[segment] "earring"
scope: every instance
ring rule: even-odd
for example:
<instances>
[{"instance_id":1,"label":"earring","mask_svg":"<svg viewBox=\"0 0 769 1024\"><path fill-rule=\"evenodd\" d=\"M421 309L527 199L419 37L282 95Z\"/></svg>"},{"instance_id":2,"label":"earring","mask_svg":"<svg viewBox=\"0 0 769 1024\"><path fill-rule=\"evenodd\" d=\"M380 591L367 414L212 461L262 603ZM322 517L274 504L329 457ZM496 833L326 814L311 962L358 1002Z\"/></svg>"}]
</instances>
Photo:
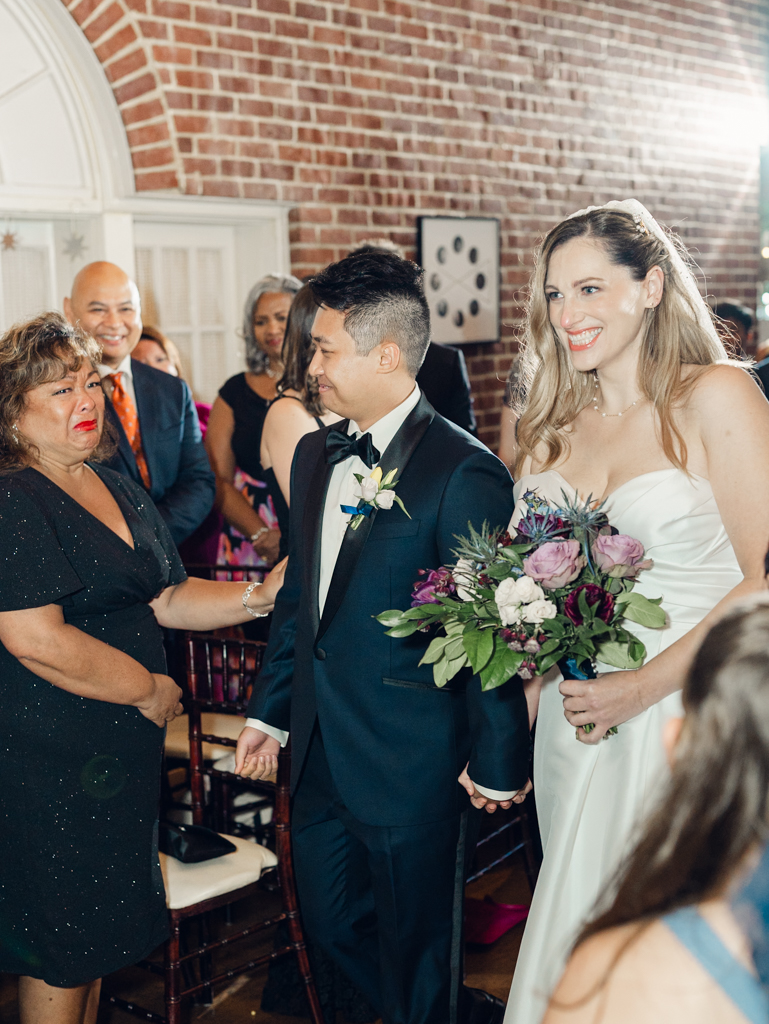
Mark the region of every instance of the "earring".
<instances>
[{"instance_id":1,"label":"earring","mask_svg":"<svg viewBox=\"0 0 769 1024\"><path fill-rule=\"evenodd\" d=\"M14 423L12 427L14 443L19 444L19 440L18 429L17 424Z\"/></svg>"}]
</instances>

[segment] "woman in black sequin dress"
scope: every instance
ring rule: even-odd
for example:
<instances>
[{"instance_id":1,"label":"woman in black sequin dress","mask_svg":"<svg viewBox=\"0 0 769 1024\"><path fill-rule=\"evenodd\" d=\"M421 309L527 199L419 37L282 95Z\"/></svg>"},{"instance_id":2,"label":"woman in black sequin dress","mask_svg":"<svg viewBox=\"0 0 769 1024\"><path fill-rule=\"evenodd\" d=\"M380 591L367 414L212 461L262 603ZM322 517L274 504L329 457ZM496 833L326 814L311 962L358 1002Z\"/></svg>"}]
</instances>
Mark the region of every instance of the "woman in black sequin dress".
<instances>
[{"instance_id":1,"label":"woman in black sequin dress","mask_svg":"<svg viewBox=\"0 0 769 1024\"><path fill-rule=\"evenodd\" d=\"M130 480L94 463L108 446L101 439L104 399L97 371L99 347L55 314L47 314L9 331L0 341L0 842L0 971L19 974L22 1021L91 1024L95 1022L100 976L141 959L166 938L167 916L157 852L157 817L164 724L181 712L180 690L167 675L160 627L206 629L249 621L242 584L188 580L169 533L145 491ZM252 610L267 613L283 578L280 568L247 599Z\"/></svg>"}]
</instances>

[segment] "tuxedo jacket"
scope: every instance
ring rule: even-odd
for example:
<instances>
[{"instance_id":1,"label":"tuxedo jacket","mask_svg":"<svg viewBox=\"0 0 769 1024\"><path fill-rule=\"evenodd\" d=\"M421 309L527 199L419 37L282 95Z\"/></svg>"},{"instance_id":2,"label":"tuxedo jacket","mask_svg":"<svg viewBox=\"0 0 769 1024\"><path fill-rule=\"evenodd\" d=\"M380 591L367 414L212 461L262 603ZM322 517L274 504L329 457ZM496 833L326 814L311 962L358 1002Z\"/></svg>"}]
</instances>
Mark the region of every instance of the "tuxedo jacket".
<instances>
[{"instance_id":1,"label":"tuxedo jacket","mask_svg":"<svg viewBox=\"0 0 769 1024\"><path fill-rule=\"evenodd\" d=\"M191 534L207 516L213 505L215 494L215 478L202 442L202 437L194 404L188 385L177 378L132 359L131 364L142 445L151 478L150 494L177 545ZM106 414L118 434L118 450L107 465L143 486L134 455L112 403L106 399Z\"/></svg>"},{"instance_id":2,"label":"tuxedo jacket","mask_svg":"<svg viewBox=\"0 0 769 1024\"><path fill-rule=\"evenodd\" d=\"M430 342L422 365L417 376L417 382L422 392L437 412L452 422L473 434L477 432L469 379L463 353L455 348Z\"/></svg>"},{"instance_id":3,"label":"tuxedo jacket","mask_svg":"<svg viewBox=\"0 0 769 1024\"><path fill-rule=\"evenodd\" d=\"M376 509L356 530L346 530L321 617L318 600L321 530L325 497L332 470L323 457L328 427L304 436L297 447L292 470L288 568L276 604L264 665L250 701L248 715L292 734L292 788L299 779L315 723L319 724L333 780L347 808L360 822L383 826L417 825L444 819L465 809L468 797L456 780L468 761L471 778L480 785L505 792L518 789L526 783L530 748L528 716L523 689L517 678L495 690L482 693L479 678L466 670L441 690L434 685L431 666L418 664L432 637L419 631L407 639L390 637L374 617L386 609L409 607L418 571L455 562L456 535L467 534L467 522L507 527L513 508L512 482L503 464L477 440L438 415L423 395L380 459L383 474L397 467L399 482L396 489L411 518L394 504L391 510Z\"/></svg>"}]
</instances>

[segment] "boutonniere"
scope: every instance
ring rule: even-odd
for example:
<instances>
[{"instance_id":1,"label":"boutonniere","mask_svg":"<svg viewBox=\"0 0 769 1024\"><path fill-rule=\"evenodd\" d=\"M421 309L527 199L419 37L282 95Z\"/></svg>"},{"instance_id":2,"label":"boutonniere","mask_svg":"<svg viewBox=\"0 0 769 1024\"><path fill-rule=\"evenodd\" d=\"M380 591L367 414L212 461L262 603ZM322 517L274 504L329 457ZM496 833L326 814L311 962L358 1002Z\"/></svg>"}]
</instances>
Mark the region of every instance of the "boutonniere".
<instances>
[{"instance_id":1,"label":"boutonniere","mask_svg":"<svg viewBox=\"0 0 769 1024\"><path fill-rule=\"evenodd\" d=\"M352 516L349 523L353 530L357 529L362 521L370 515L374 509L391 509L395 502L410 519L411 518L400 497L396 494L394 488L400 483L396 478L398 468L390 470L384 478L380 467L375 467L367 478L355 472L357 483L354 490L355 495L360 498L357 506L342 505L340 510Z\"/></svg>"}]
</instances>

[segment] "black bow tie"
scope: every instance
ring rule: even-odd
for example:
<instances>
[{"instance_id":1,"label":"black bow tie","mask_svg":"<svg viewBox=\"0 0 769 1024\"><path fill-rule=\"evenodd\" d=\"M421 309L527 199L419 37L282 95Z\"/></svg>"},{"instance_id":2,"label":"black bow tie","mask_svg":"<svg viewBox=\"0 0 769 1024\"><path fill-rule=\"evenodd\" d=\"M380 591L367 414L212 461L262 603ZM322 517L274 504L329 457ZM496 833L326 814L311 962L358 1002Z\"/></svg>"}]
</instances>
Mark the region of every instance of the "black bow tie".
<instances>
[{"instance_id":1,"label":"black bow tie","mask_svg":"<svg viewBox=\"0 0 769 1024\"><path fill-rule=\"evenodd\" d=\"M326 436L325 457L327 463L332 466L353 456L358 456L370 469L380 460L380 453L373 445L370 433L366 433L357 438L337 430L331 430Z\"/></svg>"}]
</instances>

